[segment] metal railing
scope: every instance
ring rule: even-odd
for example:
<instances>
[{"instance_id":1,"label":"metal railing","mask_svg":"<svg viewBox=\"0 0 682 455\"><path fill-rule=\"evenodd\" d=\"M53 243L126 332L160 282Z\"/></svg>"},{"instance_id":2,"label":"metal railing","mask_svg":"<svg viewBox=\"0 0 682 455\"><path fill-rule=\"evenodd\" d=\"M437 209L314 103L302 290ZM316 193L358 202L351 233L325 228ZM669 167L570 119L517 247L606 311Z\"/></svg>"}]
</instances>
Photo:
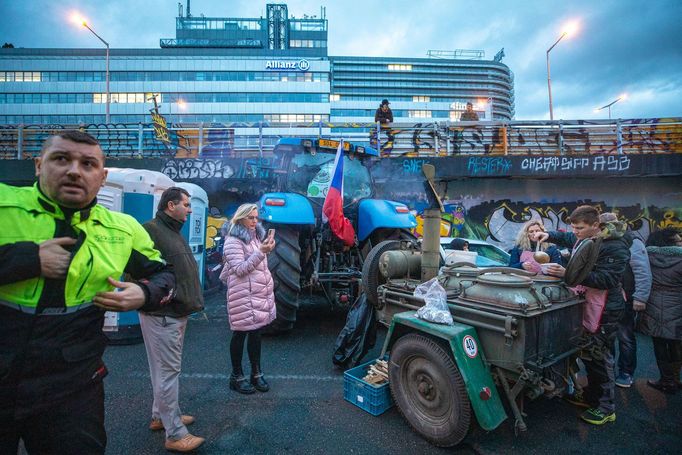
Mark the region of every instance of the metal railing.
<instances>
[{"instance_id":1,"label":"metal railing","mask_svg":"<svg viewBox=\"0 0 682 455\"><path fill-rule=\"evenodd\" d=\"M152 124L28 125L0 125L0 159L29 159L38 155L42 144L48 136L67 129L79 129L87 132L99 140L107 156L135 158L159 157L218 158L267 154L271 151L279 138L287 136L329 138L343 138L353 142L378 148L384 157L411 156L506 155L581 155L604 154L682 153L682 118L652 118L646 119L603 121L582 121L441 122L397 123L387 127L372 123L336 123L322 122L297 124L245 123L217 124L213 123L177 124L170 126L163 140L158 137Z\"/></svg>"}]
</instances>

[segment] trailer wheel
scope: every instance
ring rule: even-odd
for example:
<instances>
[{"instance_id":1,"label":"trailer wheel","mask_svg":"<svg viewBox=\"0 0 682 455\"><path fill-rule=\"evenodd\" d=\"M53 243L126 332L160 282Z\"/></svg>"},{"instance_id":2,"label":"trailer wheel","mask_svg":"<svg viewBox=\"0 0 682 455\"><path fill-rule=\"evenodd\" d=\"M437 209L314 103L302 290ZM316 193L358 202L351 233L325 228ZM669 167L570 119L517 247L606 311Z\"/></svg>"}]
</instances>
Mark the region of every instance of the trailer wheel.
<instances>
[{"instance_id":1,"label":"trailer wheel","mask_svg":"<svg viewBox=\"0 0 682 455\"><path fill-rule=\"evenodd\" d=\"M400 245L400 241L396 240L386 240L377 244L368 254L364 261L362 271L362 283L369 303L376 308L379 308L377 287L386 281L379 271L379 261L382 254L387 251L399 249Z\"/></svg>"},{"instance_id":2,"label":"trailer wheel","mask_svg":"<svg viewBox=\"0 0 682 455\"><path fill-rule=\"evenodd\" d=\"M276 247L268 257L268 266L273 278L276 304L276 318L269 327L269 332L283 332L291 330L296 319L296 315L299 307L300 280L301 268L300 261L301 249L299 243L299 232L293 228L277 225L275 236Z\"/></svg>"},{"instance_id":3,"label":"trailer wheel","mask_svg":"<svg viewBox=\"0 0 682 455\"><path fill-rule=\"evenodd\" d=\"M436 446L449 447L459 444L467 435L471 422L471 408L465 385L459 370L447 351L434 341L420 334L413 333L401 337L395 344L391 352L389 364L389 380L392 396L400 412L416 432Z\"/></svg>"}]
</instances>

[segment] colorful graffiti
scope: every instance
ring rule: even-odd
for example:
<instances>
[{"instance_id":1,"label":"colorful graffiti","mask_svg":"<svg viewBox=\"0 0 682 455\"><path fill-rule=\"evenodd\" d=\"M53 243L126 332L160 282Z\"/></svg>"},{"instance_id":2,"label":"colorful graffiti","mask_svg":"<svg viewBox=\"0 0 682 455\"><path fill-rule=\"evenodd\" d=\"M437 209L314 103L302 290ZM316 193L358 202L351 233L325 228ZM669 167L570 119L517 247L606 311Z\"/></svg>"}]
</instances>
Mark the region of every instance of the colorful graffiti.
<instances>
[{"instance_id":1,"label":"colorful graffiti","mask_svg":"<svg viewBox=\"0 0 682 455\"><path fill-rule=\"evenodd\" d=\"M571 230L567 218L577 206L587 204L596 206L602 211L614 211L628 224L630 229L646 240L651 231L667 226L682 227L682 177L666 177L657 179L643 178L613 179L604 180L588 179L577 182L566 179L535 180L531 179L507 180L470 180L450 182L441 223L440 236L472 238L485 240L506 250L512 247L518 233L525 222L532 219L540 219L549 230ZM408 204L418 218L417 236L422 234L421 215L428 205L415 184L414 191L409 191L406 183L401 190L395 190L388 182L379 189L377 197L397 200Z\"/></svg>"}]
</instances>

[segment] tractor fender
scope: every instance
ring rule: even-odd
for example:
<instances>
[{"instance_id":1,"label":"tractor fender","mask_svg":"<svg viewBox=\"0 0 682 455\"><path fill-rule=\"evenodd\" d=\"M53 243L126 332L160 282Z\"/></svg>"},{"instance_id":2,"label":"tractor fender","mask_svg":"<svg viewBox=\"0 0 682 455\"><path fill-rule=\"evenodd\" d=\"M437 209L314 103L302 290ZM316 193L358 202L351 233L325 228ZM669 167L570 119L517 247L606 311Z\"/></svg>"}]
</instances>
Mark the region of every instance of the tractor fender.
<instances>
[{"instance_id":1,"label":"tractor fender","mask_svg":"<svg viewBox=\"0 0 682 455\"><path fill-rule=\"evenodd\" d=\"M307 198L299 194L291 193L278 192L276 193L266 193L259 199L259 214L262 221L269 223L307 225L315 225L316 221L311 204Z\"/></svg>"},{"instance_id":2,"label":"tractor fender","mask_svg":"<svg viewBox=\"0 0 682 455\"><path fill-rule=\"evenodd\" d=\"M468 396L479 424L484 429L489 431L498 427L507 417L498 392L496 388L489 368L486 363L475 328L469 325L456 322L451 326L432 323L419 319L414 311L407 311L394 315L389 331L386 337L382 355L389 351L395 342L404 335L411 333L420 333L447 344L453 355L454 360L465 383ZM489 399L483 398L489 393Z\"/></svg>"},{"instance_id":3,"label":"tractor fender","mask_svg":"<svg viewBox=\"0 0 682 455\"><path fill-rule=\"evenodd\" d=\"M358 213L358 240L363 241L370 236L373 231L380 228L398 228L411 229L417 226L416 217L410 212L405 204L393 201L376 199L365 199L359 202Z\"/></svg>"}]
</instances>

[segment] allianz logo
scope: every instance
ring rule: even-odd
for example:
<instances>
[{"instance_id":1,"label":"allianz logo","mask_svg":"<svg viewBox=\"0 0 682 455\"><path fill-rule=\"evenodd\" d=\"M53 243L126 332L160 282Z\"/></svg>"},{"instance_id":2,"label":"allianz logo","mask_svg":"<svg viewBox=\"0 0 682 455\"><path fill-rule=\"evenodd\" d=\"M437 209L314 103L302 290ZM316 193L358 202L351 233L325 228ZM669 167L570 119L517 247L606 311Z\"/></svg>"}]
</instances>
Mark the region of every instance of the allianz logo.
<instances>
[{"instance_id":1,"label":"allianz logo","mask_svg":"<svg viewBox=\"0 0 682 455\"><path fill-rule=\"evenodd\" d=\"M265 68L271 70L294 70L305 71L309 70L310 66L309 60L304 59L296 61L288 61L272 60L266 61Z\"/></svg>"}]
</instances>

